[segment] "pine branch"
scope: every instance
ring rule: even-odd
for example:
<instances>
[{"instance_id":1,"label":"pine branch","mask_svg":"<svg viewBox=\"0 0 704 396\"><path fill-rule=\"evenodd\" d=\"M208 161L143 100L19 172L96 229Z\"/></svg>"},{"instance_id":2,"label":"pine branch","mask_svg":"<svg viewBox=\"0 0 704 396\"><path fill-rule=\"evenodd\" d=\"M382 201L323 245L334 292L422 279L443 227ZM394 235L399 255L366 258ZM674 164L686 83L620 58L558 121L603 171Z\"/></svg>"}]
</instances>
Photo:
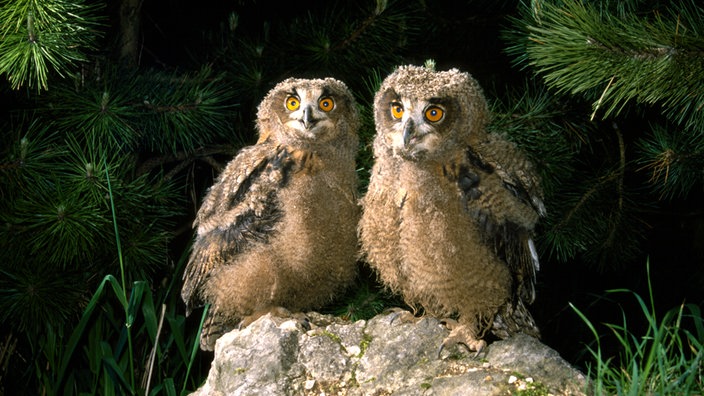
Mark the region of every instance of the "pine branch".
<instances>
[{"instance_id":1,"label":"pine branch","mask_svg":"<svg viewBox=\"0 0 704 396\"><path fill-rule=\"evenodd\" d=\"M541 176L548 216L539 222L538 244L541 251L559 261L586 259L595 267L603 268L622 264L640 254L640 244L646 227L639 216L647 202L641 200L634 191L640 186L630 187L627 173L631 171L626 149L626 138L615 121L610 123L611 129L601 128L600 124L589 121L580 110L584 106L579 102L550 92L543 86L531 83L507 92L506 98L490 102L493 119L489 127L492 131L503 134L521 148L535 164ZM606 151L594 154L596 142Z\"/></svg>"},{"instance_id":2,"label":"pine branch","mask_svg":"<svg viewBox=\"0 0 704 396\"><path fill-rule=\"evenodd\" d=\"M153 157L141 164L137 169L136 174L141 175L150 173L154 169L158 168L170 163L177 162L188 164L195 160L200 159L205 161L211 165L218 173L223 169L225 165L217 162L213 162L212 155L226 155L231 158L237 153L238 148L231 145L222 145L224 146L206 147L198 148L192 151L183 151L176 153ZM167 175L165 179L171 179Z\"/></svg>"},{"instance_id":3,"label":"pine branch","mask_svg":"<svg viewBox=\"0 0 704 396\"><path fill-rule=\"evenodd\" d=\"M387 70L404 61L402 54L420 33L422 9L415 3L396 0L380 1L373 4L336 3L315 12L307 12L295 17L267 17L262 23L262 29L255 31L232 30L231 23L219 37L219 46L226 48L216 56L223 69L229 70L234 89L244 108L254 107L268 90L281 79L293 76L321 77L332 76L345 81L354 92L361 80L372 69Z\"/></svg>"},{"instance_id":4,"label":"pine branch","mask_svg":"<svg viewBox=\"0 0 704 396\"><path fill-rule=\"evenodd\" d=\"M387 5L385 1L377 1L377 5L375 9L374 13L371 14L356 27L347 37L336 44L333 48L333 50L338 50L343 49L349 46L353 43L356 42L363 33L366 30L372 25L377 17L385 10Z\"/></svg>"},{"instance_id":5,"label":"pine branch","mask_svg":"<svg viewBox=\"0 0 704 396\"><path fill-rule=\"evenodd\" d=\"M618 115L631 100L641 104L661 106L672 120L686 127L704 127L704 34L704 9L692 2L672 3L670 9L654 13L651 18L639 17L634 13L618 15L611 10L587 2L547 0L532 2L533 7L524 6L521 19L513 19L515 30L507 35L515 43L506 50L516 56L517 63L533 67L548 85L562 92L585 95L592 98L594 111L603 113L602 118Z\"/></svg>"},{"instance_id":6,"label":"pine branch","mask_svg":"<svg viewBox=\"0 0 704 396\"><path fill-rule=\"evenodd\" d=\"M215 74L211 68L204 67L197 72L178 75L172 73L166 74L156 72L143 74L139 79L141 85L151 87L145 92L140 92L141 102L138 109L144 115L143 120L147 122L144 128L144 141L152 151L176 153L180 150L191 151L198 147L223 139L232 140L232 111L237 105L232 103L233 97L229 84L222 74Z\"/></svg>"},{"instance_id":7,"label":"pine branch","mask_svg":"<svg viewBox=\"0 0 704 396\"><path fill-rule=\"evenodd\" d=\"M0 267L0 320L12 330L34 337L44 333L48 326L59 326L74 318L84 303L86 289L75 286L85 284L86 279L84 272L75 268L64 269L58 277L55 268L49 263L30 256L22 256L18 255L13 257L13 262L23 264L11 267L7 266ZM14 253L26 253L23 249L14 248Z\"/></svg>"},{"instance_id":8,"label":"pine branch","mask_svg":"<svg viewBox=\"0 0 704 396\"><path fill-rule=\"evenodd\" d=\"M607 169L596 175L580 172L574 174L574 179L564 185L549 207L548 217L540 223L539 244L546 251L547 255L559 261L566 262L582 258L590 265L597 268L619 267L629 262L641 253L641 244L647 226L641 217L643 207L647 204L636 199L637 194L623 182L623 175L619 165L614 169Z\"/></svg>"},{"instance_id":9,"label":"pine branch","mask_svg":"<svg viewBox=\"0 0 704 396\"><path fill-rule=\"evenodd\" d=\"M180 74L149 71L139 75L112 67L96 67L96 72L86 72L76 84L63 84L50 92L46 99L45 106L54 123L69 134L76 134L77 141L104 146L106 150L123 153L138 150L146 150L159 153L184 151L191 151L198 147L222 140L237 140L237 135L232 134L233 105L231 91L221 75L215 75L208 66L197 72Z\"/></svg>"},{"instance_id":10,"label":"pine branch","mask_svg":"<svg viewBox=\"0 0 704 396\"><path fill-rule=\"evenodd\" d=\"M650 173L650 184L658 195L662 198L670 199L680 196L686 196L695 186L704 184L704 172L702 168L704 161L704 131L689 130L681 132L669 125L653 124L652 129L653 133L646 137L641 138L637 143L639 153L638 162L640 166L638 170Z\"/></svg>"},{"instance_id":11,"label":"pine branch","mask_svg":"<svg viewBox=\"0 0 704 396\"><path fill-rule=\"evenodd\" d=\"M0 73L6 73L13 90L25 85L38 90L48 89L48 81L51 73L55 72L60 76L66 76L78 63L86 61L86 52L95 48L95 43L100 34L97 29L102 18L98 14L102 7L99 3L87 4L77 1L58 0L54 1L39 1L13 0L4 3L0 9L0 48Z\"/></svg>"},{"instance_id":12,"label":"pine branch","mask_svg":"<svg viewBox=\"0 0 704 396\"><path fill-rule=\"evenodd\" d=\"M580 149L589 140L588 136L594 131L594 125L570 114L575 112L569 108L570 99L549 93L546 87L532 82L510 89L503 98L490 101L492 120L489 126L490 130L504 135L519 146L524 151L537 167L542 180L542 186L548 199L559 190L566 180L570 179L575 171L575 162Z\"/></svg>"}]
</instances>

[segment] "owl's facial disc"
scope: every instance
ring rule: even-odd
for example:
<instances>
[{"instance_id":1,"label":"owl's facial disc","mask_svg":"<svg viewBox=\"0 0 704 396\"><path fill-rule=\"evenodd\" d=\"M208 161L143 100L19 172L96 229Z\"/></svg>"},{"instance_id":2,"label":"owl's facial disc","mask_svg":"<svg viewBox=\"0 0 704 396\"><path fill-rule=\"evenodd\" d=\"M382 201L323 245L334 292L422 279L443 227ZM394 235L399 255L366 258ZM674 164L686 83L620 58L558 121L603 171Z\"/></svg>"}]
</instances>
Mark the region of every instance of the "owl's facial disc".
<instances>
[{"instance_id":1,"label":"owl's facial disc","mask_svg":"<svg viewBox=\"0 0 704 396\"><path fill-rule=\"evenodd\" d=\"M394 123L393 128L394 132L392 144L395 152L411 159L416 159L421 157L426 153L434 150L438 144L440 137L437 127L444 119L445 111L443 106L436 104L418 101L401 100L391 102L390 107L391 119Z\"/></svg>"},{"instance_id":2,"label":"owl's facial disc","mask_svg":"<svg viewBox=\"0 0 704 396\"><path fill-rule=\"evenodd\" d=\"M332 128L334 124L329 115L331 111L335 110L336 106L335 100L329 93L324 90L318 89L295 89L286 96L285 103L285 107L288 113L288 118L284 121L285 125L298 132L304 137L315 138L318 133L328 128Z\"/></svg>"}]
</instances>

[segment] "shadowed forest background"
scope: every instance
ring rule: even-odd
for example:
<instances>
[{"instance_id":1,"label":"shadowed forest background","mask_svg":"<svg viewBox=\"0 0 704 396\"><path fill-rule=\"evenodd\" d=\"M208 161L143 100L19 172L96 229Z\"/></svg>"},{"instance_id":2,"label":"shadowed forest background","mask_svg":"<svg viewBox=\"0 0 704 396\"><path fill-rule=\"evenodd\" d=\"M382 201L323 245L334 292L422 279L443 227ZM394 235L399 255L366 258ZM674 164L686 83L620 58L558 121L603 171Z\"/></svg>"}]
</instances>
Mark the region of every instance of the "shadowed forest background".
<instances>
[{"instance_id":1,"label":"shadowed forest background","mask_svg":"<svg viewBox=\"0 0 704 396\"><path fill-rule=\"evenodd\" d=\"M0 5L0 134L0 394L113 393L179 394L196 388L205 377L212 355L195 350L200 311L186 318L179 293L183 267L193 235L191 224L206 189L239 148L257 141L253 118L259 102L272 86L288 77L337 77L354 91L364 119L358 161L362 195L371 165L372 97L381 80L397 66L434 60L439 70L455 67L472 74L483 87L494 114L491 129L505 133L534 160L543 178L548 216L539 224L537 240L541 260L536 302L530 307L543 333L542 341L578 367L586 369L595 337L570 304L578 308L603 334L611 332L602 324L627 322L632 333L643 334L649 324L631 293L606 293L619 288L640 294L660 317L670 309L689 303L696 314L704 301L704 9L694 1L411 1L345 2L203 1L37 2L13 0ZM383 292L362 263L357 286L323 311L353 319L368 318L399 301ZM605 337L601 345L606 355L619 359L619 342ZM686 316L676 325L704 334L697 321Z\"/></svg>"}]
</instances>

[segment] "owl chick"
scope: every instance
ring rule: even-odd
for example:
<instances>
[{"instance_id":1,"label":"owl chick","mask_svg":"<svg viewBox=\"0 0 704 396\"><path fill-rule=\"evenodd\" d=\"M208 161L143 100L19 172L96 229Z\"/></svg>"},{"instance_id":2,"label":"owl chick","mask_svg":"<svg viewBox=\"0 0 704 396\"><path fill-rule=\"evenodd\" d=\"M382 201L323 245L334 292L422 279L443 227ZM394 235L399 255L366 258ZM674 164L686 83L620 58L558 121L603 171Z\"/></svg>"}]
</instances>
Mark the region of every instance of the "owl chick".
<instances>
[{"instance_id":1,"label":"owl chick","mask_svg":"<svg viewBox=\"0 0 704 396\"><path fill-rule=\"evenodd\" d=\"M390 290L401 295L410 306L422 306L426 313L447 319L451 332L442 345L461 344L479 352L486 344L485 337L489 331L502 339L521 331L539 338L539 331L526 305L534 301L534 284L539 265L537 253L531 238L537 221L545 212L539 180L531 164L513 144L496 134L487 132L488 107L481 88L471 76L456 69L437 72L427 67L401 66L384 80L375 97L374 106L376 134L373 144L374 159L368 190L362 201L359 235L363 256Z\"/></svg>"},{"instance_id":2,"label":"owl chick","mask_svg":"<svg viewBox=\"0 0 704 396\"><path fill-rule=\"evenodd\" d=\"M344 83L331 78L321 79L288 79L275 86L262 101L258 108L257 129L260 136L256 144L243 148L229 164L206 194L194 222L197 232L185 273L182 295L189 314L194 307L210 304L201 334L201 349L212 350L217 338L233 328L244 325L269 311L294 313L317 308L329 302L353 281L356 273L357 245L356 229L360 213L357 194L358 182L355 165L355 157L358 146L359 113L354 98Z\"/></svg>"}]
</instances>

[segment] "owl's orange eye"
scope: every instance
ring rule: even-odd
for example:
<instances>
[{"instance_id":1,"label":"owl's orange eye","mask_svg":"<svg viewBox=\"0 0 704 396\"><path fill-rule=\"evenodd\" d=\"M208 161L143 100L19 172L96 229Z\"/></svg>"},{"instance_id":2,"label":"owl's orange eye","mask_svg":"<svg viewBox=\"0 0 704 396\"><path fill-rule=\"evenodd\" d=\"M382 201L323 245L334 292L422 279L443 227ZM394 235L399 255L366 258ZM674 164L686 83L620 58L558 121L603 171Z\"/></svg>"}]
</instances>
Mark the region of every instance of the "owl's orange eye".
<instances>
[{"instance_id":1,"label":"owl's orange eye","mask_svg":"<svg viewBox=\"0 0 704 396\"><path fill-rule=\"evenodd\" d=\"M404 113L404 109L401 103L397 102L392 102L391 105L391 113L393 117L397 119L401 119Z\"/></svg>"},{"instance_id":2,"label":"owl's orange eye","mask_svg":"<svg viewBox=\"0 0 704 396\"><path fill-rule=\"evenodd\" d=\"M291 111L295 111L296 110L300 107L300 103L299 99L295 96L288 96L286 99L285 104L287 109Z\"/></svg>"},{"instance_id":3,"label":"owl's orange eye","mask_svg":"<svg viewBox=\"0 0 704 396\"><path fill-rule=\"evenodd\" d=\"M425 117L428 121L433 122L437 122L441 120L443 118L444 114L444 110L441 108L437 106L429 106L425 111Z\"/></svg>"},{"instance_id":4,"label":"owl's orange eye","mask_svg":"<svg viewBox=\"0 0 704 396\"><path fill-rule=\"evenodd\" d=\"M323 111L328 112L332 110L334 108L335 104L333 99L329 97L324 97L319 100L319 108Z\"/></svg>"}]
</instances>

